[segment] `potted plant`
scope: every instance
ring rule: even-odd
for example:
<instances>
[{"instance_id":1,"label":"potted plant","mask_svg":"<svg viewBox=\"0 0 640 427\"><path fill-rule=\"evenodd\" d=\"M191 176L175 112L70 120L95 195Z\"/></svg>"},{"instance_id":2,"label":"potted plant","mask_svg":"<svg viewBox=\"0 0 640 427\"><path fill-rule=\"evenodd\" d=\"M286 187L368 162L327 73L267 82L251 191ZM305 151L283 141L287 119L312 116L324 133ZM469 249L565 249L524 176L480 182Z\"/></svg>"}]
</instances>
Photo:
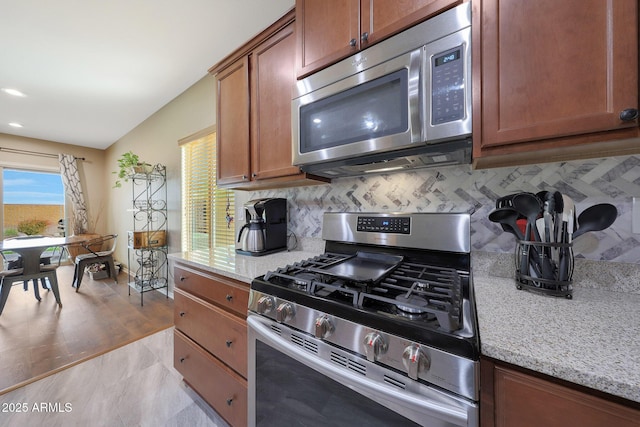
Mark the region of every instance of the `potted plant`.
<instances>
[{"instance_id":1,"label":"potted plant","mask_svg":"<svg viewBox=\"0 0 640 427\"><path fill-rule=\"evenodd\" d=\"M153 170L153 166L148 163L140 161L139 156L131 151L125 153L117 160L118 166L118 170L111 173L117 174L117 179L113 187L116 188L121 187L121 180L127 182L129 176L138 173L151 173Z\"/></svg>"}]
</instances>

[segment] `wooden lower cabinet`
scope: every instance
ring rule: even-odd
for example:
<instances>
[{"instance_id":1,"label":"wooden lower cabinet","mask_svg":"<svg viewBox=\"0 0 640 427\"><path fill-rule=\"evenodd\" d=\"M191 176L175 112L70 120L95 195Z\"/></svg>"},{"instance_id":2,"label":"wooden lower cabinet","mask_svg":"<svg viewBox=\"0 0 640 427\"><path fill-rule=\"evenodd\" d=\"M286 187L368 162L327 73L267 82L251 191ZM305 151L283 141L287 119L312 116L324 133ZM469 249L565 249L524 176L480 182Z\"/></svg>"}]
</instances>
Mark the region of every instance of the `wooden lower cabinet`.
<instances>
[{"instance_id":1,"label":"wooden lower cabinet","mask_svg":"<svg viewBox=\"0 0 640 427\"><path fill-rule=\"evenodd\" d=\"M177 329L174 333L174 366L183 376L185 381L227 421L231 426L247 426L247 381L225 365L179 331Z\"/></svg>"},{"instance_id":2,"label":"wooden lower cabinet","mask_svg":"<svg viewBox=\"0 0 640 427\"><path fill-rule=\"evenodd\" d=\"M603 393L590 393L582 387L560 384L548 379L532 375L519 369L513 368L506 364L498 363L485 358L481 363L481 427L488 427L565 427L569 426L592 427L640 427L640 410L614 401L616 398L607 399Z\"/></svg>"},{"instance_id":3,"label":"wooden lower cabinet","mask_svg":"<svg viewBox=\"0 0 640 427\"><path fill-rule=\"evenodd\" d=\"M201 346L244 377L247 377L247 330L246 321L234 316L215 306L192 296L178 289L174 289L174 310L176 310L175 327L190 337Z\"/></svg>"},{"instance_id":4,"label":"wooden lower cabinet","mask_svg":"<svg viewBox=\"0 0 640 427\"><path fill-rule=\"evenodd\" d=\"M233 427L247 426L247 331L246 318L249 290L249 285L194 267L177 262L174 271L175 282L174 295L174 321L175 325L174 348L174 366L183 375L184 381L200 395L214 410Z\"/></svg>"}]
</instances>

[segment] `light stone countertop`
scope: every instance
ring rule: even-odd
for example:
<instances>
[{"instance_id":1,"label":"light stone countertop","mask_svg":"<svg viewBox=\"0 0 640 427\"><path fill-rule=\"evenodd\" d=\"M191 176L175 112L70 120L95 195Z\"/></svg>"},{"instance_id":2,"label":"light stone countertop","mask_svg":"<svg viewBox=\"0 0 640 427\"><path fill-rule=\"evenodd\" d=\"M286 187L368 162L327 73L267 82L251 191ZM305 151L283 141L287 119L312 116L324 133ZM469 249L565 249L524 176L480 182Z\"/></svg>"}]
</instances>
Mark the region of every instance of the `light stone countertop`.
<instances>
[{"instance_id":1,"label":"light stone countertop","mask_svg":"<svg viewBox=\"0 0 640 427\"><path fill-rule=\"evenodd\" d=\"M235 254L234 252L227 252L221 251L207 256L200 253L186 252L169 254L169 258L200 269L225 276L245 283L250 284L252 279L280 267L318 255L321 251L316 252L304 251L285 251L263 256L251 256Z\"/></svg>"},{"instance_id":2,"label":"light stone countertop","mask_svg":"<svg viewBox=\"0 0 640 427\"><path fill-rule=\"evenodd\" d=\"M573 298L553 297L516 289L514 279L474 275L474 279L482 354L500 360L631 400L640 402L640 295L574 286Z\"/></svg>"},{"instance_id":3,"label":"light stone countertop","mask_svg":"<svg viewBox=\"0 0 640 427\"><path fill-rule=\"evenodd\" d=\"M608 282L601 290L590 282L580 287L579 278L574 277L573 299L551 297L517 289L513 277L495 277L509 272L512 267L511 258L484 253L473 253L473 277L477 306L482 354L500 360L631 400L640 402L640 297L635 286L631 292L619 292L627 285L613 286ZM170 254L170 259L247 283L270 270L312 257L324 251L320 245L289 252L281 252L261 257L254 257L221 252L210 256L203 256L197 253L182 253ZM597 266L620 269L619 264L595 262ZM605 268L602 273L609 277L612 273Z\"/></svg>"}]
</instances>

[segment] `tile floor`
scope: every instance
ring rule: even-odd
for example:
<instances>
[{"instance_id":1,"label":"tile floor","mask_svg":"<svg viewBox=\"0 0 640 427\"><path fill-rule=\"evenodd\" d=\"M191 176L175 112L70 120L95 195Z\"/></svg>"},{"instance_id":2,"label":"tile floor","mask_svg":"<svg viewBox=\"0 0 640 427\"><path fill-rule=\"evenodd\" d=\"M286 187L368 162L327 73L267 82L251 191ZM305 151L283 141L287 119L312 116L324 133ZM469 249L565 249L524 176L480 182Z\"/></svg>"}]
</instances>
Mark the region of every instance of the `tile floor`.
<instances>
[{"instance_id":1,"label":"tile floor","mask_svg":"<svg viewBox=\"0 0 640 427\"><path fill-rule=\"evenodd\" d=\"M0 396L0 427L31 426L107 426L111 427L150 426L205 426L228 427L195 393L182 382L182 377L173 367L173 327L142 339Z\"/></svg>"}]
</instances>

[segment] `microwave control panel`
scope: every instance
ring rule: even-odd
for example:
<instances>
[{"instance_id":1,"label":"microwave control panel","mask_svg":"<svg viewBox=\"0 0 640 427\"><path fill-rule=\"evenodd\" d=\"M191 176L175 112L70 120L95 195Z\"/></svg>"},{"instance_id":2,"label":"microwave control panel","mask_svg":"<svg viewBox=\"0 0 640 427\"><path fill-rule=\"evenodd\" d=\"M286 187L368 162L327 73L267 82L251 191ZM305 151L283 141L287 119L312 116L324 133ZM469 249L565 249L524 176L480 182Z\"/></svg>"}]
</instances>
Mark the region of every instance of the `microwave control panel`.
<instances>
[{"instance_id":1,"label":"microwave control panel","mask_svg":"<svg viewBox=\"0 0 640 427\"><path fill-rule=\"evenodd\" d=\"M465 114L465 92L464 69L463 46L459 46L455 48L435 55L431 59L431 68L432 84L431 91L432 113L432 125L436 125L463 119Z\"/></svg>"},{"instance_id":2,"label":"microwave control panel","mask_svg":"<svg viewBox=\"0 0 640 427\"><path fill-rule=\"evenodd\" d=\"M359 216L357 222L357 231L366 232L389 233L410 234L411 224L410 218L406 217L365 217Z\"/></svg>"}]
</instances>

